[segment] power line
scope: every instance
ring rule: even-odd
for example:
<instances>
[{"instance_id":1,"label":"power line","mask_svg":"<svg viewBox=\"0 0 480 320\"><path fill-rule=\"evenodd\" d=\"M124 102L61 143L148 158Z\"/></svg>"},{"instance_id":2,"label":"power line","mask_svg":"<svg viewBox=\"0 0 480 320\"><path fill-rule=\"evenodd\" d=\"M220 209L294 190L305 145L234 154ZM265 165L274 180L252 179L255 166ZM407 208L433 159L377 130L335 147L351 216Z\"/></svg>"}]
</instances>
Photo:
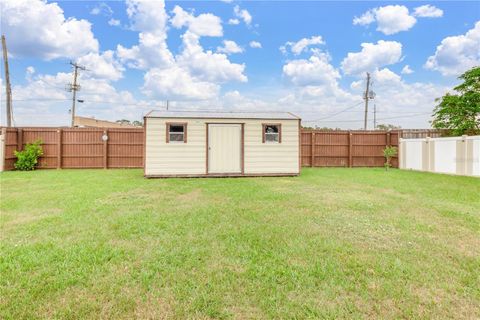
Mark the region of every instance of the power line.
<instances>
[{"instance_id":1,"label":"power line","mask_svg":"<svg viewBox=\"0 0 480 320\"><path fill-rule=\"evenodd\" d=\"M420 113L420 110L419 112L407 111L389 111L385 110L385 111L378 110L378 107L377 109L377 113L381 113L398 114L405 114Z\"/></svg>"},{"instance_id":2,"label":"power line","mask_svg":"<svg viewBox=\"0 0 480 320\"><path fill-rule=\"evenodd\" d=\"M45 98L38 98L34 99L31 98L27 99L14 99L11 101L68 101L72 99L66 99L68 98L63 99L59 99ZM5 101L5 99L1 99L0 101Z\"/></svg>"},{"instance_id":3,"label":"power line","mask_svg":"<svg viewBox=\"0 0 480 320\"><path fill-rule=\"evenodd\" d=\"M340 111L330 115L322 118L316 119L305 121L302 122L311 122L320 121L326 119L328 119L337 115L345 112L363 103L364 102L360 102L354 105L344 109Z\"/></svg>"},{"instance_id":4,"label":"power line","mask_svg":"<svg viewBox=\"0 0 480 320\"><path fill-rule=\"evenodd\" d=\"M408 115L402 116L389 117L385 118L380 118L376 120L385 120L401 118L406 118L417 115L423 115L432 114L429 112L427 113L412 113ZM339 123L350 122L361 122L364 120L334 120L320 121L317 119L318 120L313 120L303 121L302 119L302 122L317 122L315 121L324 122L335 122Z\"/></svg>"},{"instance_id":5,"label":"power line","mask_svg":"<svg viewBox=\"0 0 480 320\"><path fill-rule=\"evenodd\" d=\"M104 104L115 104L131 106L148 107L156 107L151 105L139 103L126 103L118 101L101 101L93 100L91 101L87 100L84 102L91 104L95 103ZM163 106L157 105L157 107L165 107Z\"/></svg>"},{"instance_id":6,"label":"power line","mask_svg":"<svg viewBox=\"0 0 480 320\"><path fill-rule=\"evenodd\" d=\"M139 106L152 107L152 105L145 104L139 103L125 103L121 101L102 101L94 100L88 101L90 100L85 100L85 103L89 103L92 104L96 103L101 104L115 104L124 105ZM20 101L18 102L25 101L71 101L71 98L63 98L59 99L51 98L29 98L27 99L14 99L11 101ZM0 101L7 101L4 99L0 99ZM158 102L158 107L160 107L160 102ZM220 110L220 108L216 109L211 109L214 110Z\"/></svg>"},{"instance_id":7,"label":"power line","mask_svg":"<svg viewBox=\"0 0 480 320\"><path fill-rule=\"evenodd\" d=\"M382 118L377 119L377 121L380 120L385 120L401 118L406 118L416 115L429 115L432 113L430 112L426 112L422 113L413 113L409 115L401 116L392 117Z\"/></svg>"}]
</instances>

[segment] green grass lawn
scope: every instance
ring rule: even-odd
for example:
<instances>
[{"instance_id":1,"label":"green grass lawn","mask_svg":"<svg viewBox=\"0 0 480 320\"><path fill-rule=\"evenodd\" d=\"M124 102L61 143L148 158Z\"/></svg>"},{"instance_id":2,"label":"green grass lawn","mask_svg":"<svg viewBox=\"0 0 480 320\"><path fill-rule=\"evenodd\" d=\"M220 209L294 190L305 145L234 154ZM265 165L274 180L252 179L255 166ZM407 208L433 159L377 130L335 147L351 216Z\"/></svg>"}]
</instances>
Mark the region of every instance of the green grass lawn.
<instances>
[{"instance_id":1,"label":"green grass lawn","mask_svg":"<svg viewBox=\"0 0 480 320\"><path fill-rule=\"evenodd\" d=\"M0 315L1 319L50 318L174 319L245 318L366 318L480 318L480 179L395 170L394 169L304 169L300 177L282 178L186 179L144 179L141 170L47 170L31 172L6 172L1 174Z\"/></svg>"}]
</instances>

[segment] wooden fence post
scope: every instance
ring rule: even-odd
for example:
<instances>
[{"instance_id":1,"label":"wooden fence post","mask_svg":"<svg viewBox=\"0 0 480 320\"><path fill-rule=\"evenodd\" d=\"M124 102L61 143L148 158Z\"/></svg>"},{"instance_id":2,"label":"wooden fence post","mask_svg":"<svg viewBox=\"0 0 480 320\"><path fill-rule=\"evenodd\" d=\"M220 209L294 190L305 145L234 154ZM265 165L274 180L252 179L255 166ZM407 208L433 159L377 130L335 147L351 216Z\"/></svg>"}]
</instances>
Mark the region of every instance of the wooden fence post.
<instances>
[{"instance_id":1,"label":"wooden fence post","mask_svg":"<svg viewBox=\"0 0 480 320\"><path fill-rule=\"evenodd\" d=\"M353 166L352 157L352 151L353 135L351 131L348 131L348 144L349 142L348 149L348 166L351 168Z\"/></svg>"},{"instance_id":2,"label":"wooden fence post","mask_svg":"<svg viewBox=\"0 0 480 320\"><path fill-rule=\"evenodd\" d=\"M315 149L316 151L315 144L315 133L313 130L311 133L311 167L314 167L315 159Z\"/></svg>"},{"instance_id":3,"label":"wooden fence post","mask_svg":"<svg viewBox=\"0 0 480 320\"><path fill-rule=\"evenodd\" d=\"M386 134L386 147L389 147L391 144L391 133L389 130Z\"/></svg>"},{"instance_id":4,"label":"wooden fence post","mask_svg":"<svg viewBox=\"0 0 480 320\"><path fill-rule=\"evenodd\" d=\"M62 129L58 129L57 132L58 135L57 140L57 169L61 169L62 167Z\"/></svg>"},{"instance_id":5,"label":"wooden fence post","mask_svg":"<svg viewBox=\"0 0 480 320\"><path fill-rule=\"evenodd\" d=\"M23 148L23 129L19 129L21 128L17 129L17 151L21 151Z\"/></svg>"},{"instance_id":6,"label":"wooden fence post","mask_svg":"<svg viewBox=\"0 0 480 320\"><path fill-rule=\"evenodd\" d=\"M6 138L7 132L6 128L1 128L0 143L0 172L3 172L5 169L6 149Z\"/></svg>"},{"instance_id":7,"label":"wooden fence post","mask_svg":"<svg viewBox=\"0 0 480 320\"><path fill-rule=\"evenodd\" d=\"M104 169L107 169L108 167L108 138L109 140L108 133L108 129L106 129L103 131L103 135L102 138L104 143L103 148L103 165Z\"/></svg>"}]
</instances>

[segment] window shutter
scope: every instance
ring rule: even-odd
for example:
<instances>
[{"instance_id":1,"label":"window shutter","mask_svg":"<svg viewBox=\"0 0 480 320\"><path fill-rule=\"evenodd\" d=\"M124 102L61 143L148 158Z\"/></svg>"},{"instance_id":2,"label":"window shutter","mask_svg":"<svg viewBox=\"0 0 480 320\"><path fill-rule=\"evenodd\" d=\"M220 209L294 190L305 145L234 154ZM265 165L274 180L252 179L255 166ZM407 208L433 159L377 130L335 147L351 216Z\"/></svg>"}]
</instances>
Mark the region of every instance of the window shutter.
<instances>
[{"instance_id":1,"label":"window shutter","mask_svg":"<svg viewBox=\"0 0 480 320\"><path fill-rule=\"evenodd\" d=\"M282 125L280 124L278 124L279 141L280 144L282 141Z\"/></svg>"},{"instance_id":2,"label":"window shutter","mask_svg":"<svg viewBox=\"0 0 480 320\"><path fill-rule=\"evenodd\" d=\"M266 137L265 139L265 133L266 125L264 124L262 124L262 143L266 143L265 142Z\"/></svg>"},{"instance_id":3,"label":"window shutter","mask_svg":"<svg viewBox=\"0 0 480 320\"><path fill-rule=\"evenodd\" d=\"M183 124L184 128L184 143L187 143L187 124L189 123L185 123Z\"/></svg>"},{"instance_id":4,"label":"window shutter","mask_svg":"<svg viewBox=\"0 0 480 320\"><path fill-rule=\"evenodd\" d=\"M171 142L169 140L169 138L170 125L168 122L166 125L166 143L167 143Z\"/></svg>"}]
</instances>

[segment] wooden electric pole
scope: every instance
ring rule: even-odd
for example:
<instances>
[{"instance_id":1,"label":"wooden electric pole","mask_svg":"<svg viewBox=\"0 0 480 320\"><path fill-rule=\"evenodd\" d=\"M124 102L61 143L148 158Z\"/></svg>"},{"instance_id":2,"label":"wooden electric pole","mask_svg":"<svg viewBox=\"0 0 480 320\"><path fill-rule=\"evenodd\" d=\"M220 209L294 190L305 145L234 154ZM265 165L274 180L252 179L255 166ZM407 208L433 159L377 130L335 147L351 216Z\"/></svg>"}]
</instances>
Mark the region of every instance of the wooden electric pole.
<instances>
[{"instance_id":1,"label":"wooden electric pole","mask_svg":"<svg viewBox=\"0 0 480 320\"><path fill-rule=\"evenodd\" d=\"M12 106L11 87L9 75L8 57L6 44L6 40L4 35L1 36L2 44L3 55L4 65L5 76L6 86L5 84L6 92L6 113L7 127L11 127L12 123Z\"/></svg>"},{"instance_id":2,"label":"wooden electric pole","mask_svg":"<svg viewBox=\"0 0 480 320\"><path fill-rule=\"evenodd\" d=\"M70 62L74 69L73 76L73 84L69 84L69 86L67 90L72 92L72 101L71 116L72 114L71 123L71 127L74 127L75 121L75 117L76 97L76 92L80 90L80 85L77 83L78 69L82 70L86 70L86 68L82 66L81 66L74 62Z\"/></svg>"},{"instance_id":3,"label":"wooden electric pole","mask_svg":"<svg viewBox=\"0 0 480 320\"><path fill-rule=\"evenodd\" d=\"M364 98L365 100L365 107L364 124L364 130L367 130L368 112L369 91L370 83L370 73L367 72L367 78L365 94Z\"/></svg>"}]
</instances>

